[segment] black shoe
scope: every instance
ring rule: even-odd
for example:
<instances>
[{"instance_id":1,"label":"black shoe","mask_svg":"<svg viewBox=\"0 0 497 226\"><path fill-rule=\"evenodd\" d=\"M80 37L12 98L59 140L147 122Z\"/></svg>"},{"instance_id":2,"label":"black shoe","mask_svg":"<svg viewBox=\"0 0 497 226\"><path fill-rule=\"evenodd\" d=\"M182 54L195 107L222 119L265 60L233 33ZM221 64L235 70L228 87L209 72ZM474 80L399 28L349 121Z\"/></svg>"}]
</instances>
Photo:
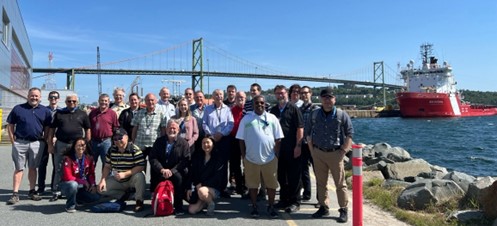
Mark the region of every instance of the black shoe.
<instances>
[{"instance_id":1,"label":"black shoe","mask_svg":"<svg viewBox=\"0 0 497 226\"><path fill-rule=\"evenodd\" d=\"M52 195L52 196L49 201L50 202L54 202L58 200L61 196L60 192L54 192Z\"/></svg>"},{"instance_id":2,"label":"black shoe","mask_svg":"<svg viewBox=\"0 0 497 226\"><path fill-rule=\"evenodd\" d=\"M143 210L144 208L144 204L142 200L136 200L136 204L133 210L135 212L139 212Z\"/></svg>"},{"instance_id":3,"label":"black shoe","mask_svg":"<svg viewBox=\"0 0 497 226\"><path fill-rule=\"evenodd\" d=\"M278 214L273 206L268 206L267 209L268 215L269 213L270 218L278 218Z\"/></svg>"},{"instance_id":4,"label":"black shoe","mask_svg":"<svg viewBox=\"0 0 497 226\"><path fill-rule=\"evenodd\" d=\"M311 196L309 195L303 195L302 197L302 201L309 201L311 198Z\"/></svg>"},{"instance_id":5,"label":"black shoe","mask_svg":"<svg viewBox=\"0 0 497 226\"><path fill-rule=\"evenodd\" d=\"M254 205L253 207L252 205L252 209L251 213L250 213L253 218L257 218L259 217L259 213L257 208L258 207Z\"/></svg>"},{"instance_id":6,"label":"black shoe","mask_svg":"<svg viewBox=\"0 0 497 226\"><path fill-rule=\"evenodd\" d=\"M174 215L179 216L181 216L185 214L185 212L182 207L177 207L179 208L175 208L174 213Z\"/></svg>"},{"instance_id":7,"label":"black shoe","mask_svg":"<svg viewBox=\"0 0 497 226\"><path fill-rule=\"evenodd\" d=\"M340 208L339 211L340 214L337 220L337 222L342 223L344 223L348 221L348 213L347 208Z\"/></svg>"},{"instance_id":8,"label":"black shoe","mask_svg":"<svg viewBox=\"0 0 497 226\"><path fill-rule=\"evenodd\" d=\"M231 196L228 192L224 191L221 192L221 197L224 198L231 198Z\"/></svg>"},{"instance_id":9,"label":"black shoe","mask_svg":"<svg viewBox=\"0 0 497 226\"><path fill-rule=\"evenodd\" d=\"M40 196L39 196L37 192L33 189L31 190L30 190L28 194L28 198L29 198L34 201L39 201L43 198Z\"/></svg>"},{"instance_id":10,"label":"black shoe","mask_svg":"<svg viewBox=\"0 0 497 226\"><path fill-rule=\"evenodd\" d=\"M318 211L313 214L312 215L313 218L320 218L324 216L328 216L329 214L329 208L324 206L321 206Z\"/></svg>"},{"instance_id":11,"label":"black shoe","mask_svg":"<svg viewBox=\"0 0 497 226\"><path fill-rule=\"evenodd\" d=\"M285 211L287 213L293 213L298 211L299 209L300 211L300 206L297 204L292 204L286 208Z\"/></svg>"},{"instance_id":12,"label":"black shoe","mask_svg":"<svg viewBox=\"0 0 497 226\"><path fill-rule=\"evenodd\" d=\"M46 191L45 190L44 188L38 188L36 192L40 195L44 195L42 194Z\"/></svg>"},{"instance_id":13,"label":"black shoe","mask_svg":"<svg viewBox=\"0 0 497 226\"><path fill-rule=\"evenodd\" d=\"M286 209L289 205L289 204L283 201L282 201L278 202L278 203L274 205L274 208L279 209Z\"/></svg>"}]
</instances>

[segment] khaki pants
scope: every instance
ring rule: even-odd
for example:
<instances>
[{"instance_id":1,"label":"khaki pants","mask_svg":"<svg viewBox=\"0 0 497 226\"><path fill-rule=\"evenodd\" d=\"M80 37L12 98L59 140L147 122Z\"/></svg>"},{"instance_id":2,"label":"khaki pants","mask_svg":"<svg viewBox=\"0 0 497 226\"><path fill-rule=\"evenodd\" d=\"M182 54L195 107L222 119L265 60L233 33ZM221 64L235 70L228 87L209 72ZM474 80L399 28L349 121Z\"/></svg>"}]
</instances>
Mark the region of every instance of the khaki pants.
<instances>
[{"instance_id":1,"label":"khaki pants","mask_svg":"<svg viewBox=\"0 0 497 226\"><path fill-rule=\"evenodd\" d=\"M142 170L142 172L134 174L128 181L122 182L117 181L114 177L109 175L106 179L106 190L101 193L103 195L110 196L117 199L121 198L128 189L128 188L133 187L136 189L135 198L137 200L144 200L143 196L145 191L145 176Z\"/></svg>"},{"instance_id":2,"label":"khaki pants","mask_svg":"<svg viewBox=\"0 0 497 226\"><path fill-rule=\"evenodd\" d=\"M328 194L327 190L328 174L330 171L333 178L336 187L336 191L338 202L340 208L347 207L348 204L347 187L345 180L345 175L343 158L340 153L340 151L328 152L324 152L317 148L313 147L311 153L314 163L314 169L316 178L317 188L317 197L319 204L323 206L327 206Z\"/></svg>"}]
</instances>

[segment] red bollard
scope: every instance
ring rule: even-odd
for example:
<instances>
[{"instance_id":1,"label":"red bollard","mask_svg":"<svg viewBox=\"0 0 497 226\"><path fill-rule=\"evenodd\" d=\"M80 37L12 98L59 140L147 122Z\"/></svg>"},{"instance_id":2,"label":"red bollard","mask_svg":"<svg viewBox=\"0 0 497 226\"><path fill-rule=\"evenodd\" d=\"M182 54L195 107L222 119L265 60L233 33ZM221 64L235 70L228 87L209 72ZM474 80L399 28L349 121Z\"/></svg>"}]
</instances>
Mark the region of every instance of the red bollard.
<instances>
[{"instance_id":1,"label":"red bollard","mask_svg":"<svg viewBox=\"0 0 497 226\"><path fill-rule=\"evenodd\" d=\"M353 152L352 155L352 161L353 171L352 184L353 190L352 188L353 204L353 215L352 226L363 226L363 188L362 165L362 152L363 146L359 145L352 145Z\"/></svg>"}]
</instances>

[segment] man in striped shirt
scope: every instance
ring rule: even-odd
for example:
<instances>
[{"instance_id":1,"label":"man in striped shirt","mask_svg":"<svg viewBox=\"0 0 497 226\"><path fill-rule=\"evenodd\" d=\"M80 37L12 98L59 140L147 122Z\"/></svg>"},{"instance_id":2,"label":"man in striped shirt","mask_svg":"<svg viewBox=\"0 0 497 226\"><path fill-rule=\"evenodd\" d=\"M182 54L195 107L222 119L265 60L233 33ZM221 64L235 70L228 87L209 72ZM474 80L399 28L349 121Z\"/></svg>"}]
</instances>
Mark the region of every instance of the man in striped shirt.
<instances>
[{"instance_id":1,"label":"man in striped shirt","mask_svg":"<svg viewBox=\"0 0 497 226\"><path fill-rule=\"evenodd\" d=\"M114 144L109 150L105 159L105 164L102 173L102 177L98 186L98 191L103 195L111 196L115 198L119 198L123 197L128 189L132 187L136 189L135 197L136 203L134 210L136 212L142 211L144 206L143 204L145 188L145 175L143 171L146 163L144 159L142 151L135 145L128 141L128 136L125 130L121 128L117 129L112 137Z\"/></svg>"}]
</instances>

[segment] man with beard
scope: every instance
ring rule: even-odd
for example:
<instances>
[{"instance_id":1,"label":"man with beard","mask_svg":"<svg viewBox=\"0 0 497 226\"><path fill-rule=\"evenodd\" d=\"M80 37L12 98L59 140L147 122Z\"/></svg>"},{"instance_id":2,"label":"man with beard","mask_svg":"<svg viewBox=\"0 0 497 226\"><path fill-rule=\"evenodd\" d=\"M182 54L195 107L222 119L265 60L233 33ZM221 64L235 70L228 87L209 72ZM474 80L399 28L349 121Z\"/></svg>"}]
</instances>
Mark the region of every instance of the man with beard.
<instances>
[{"instance_id":1,"label":"man with beard","mask_svg":"<svg viewBox=\"0 0 497 226\"><path fill-rule=\"evenodd\" d=\"M274 89L274 93L278 103L272 107L270 112L278 117L283 131L284 137L281 142L281 146L279 154L278 169L278 179L280 186L280 201L276 206L276 208L285 209L285 212L290 213L297 212L300 208L300 204L298 200L298 195L300 186L301 168L301 145L303 137L304 127L303 119L300 111L293 103L289 102L286 87L282 85L277 85Z\"/></svg>"},{"instance_id":2,"label":"man with beard","mask_svg":"<svg viewBox=\"0 0 497 226\"><path fill-rule=\"evenodd\" d=\"M162 181L169 180L173 183L174 189L174 211L175 215L184 215L182 204L185 191L183 187L183 179L186 173L184 169L188 166L189 152L189 146L187 141L179 136L178 135L180 130L178 121L172 119L168 121L166 129L166 135L160 137L154 142L152 150L150 153L149 159L152 170L151 171L151 190L154 191L156 186Z\"/></svg>"}]
</instances>

